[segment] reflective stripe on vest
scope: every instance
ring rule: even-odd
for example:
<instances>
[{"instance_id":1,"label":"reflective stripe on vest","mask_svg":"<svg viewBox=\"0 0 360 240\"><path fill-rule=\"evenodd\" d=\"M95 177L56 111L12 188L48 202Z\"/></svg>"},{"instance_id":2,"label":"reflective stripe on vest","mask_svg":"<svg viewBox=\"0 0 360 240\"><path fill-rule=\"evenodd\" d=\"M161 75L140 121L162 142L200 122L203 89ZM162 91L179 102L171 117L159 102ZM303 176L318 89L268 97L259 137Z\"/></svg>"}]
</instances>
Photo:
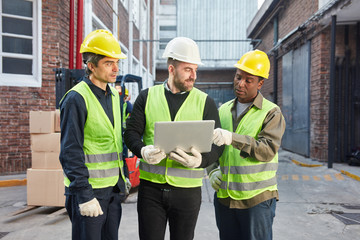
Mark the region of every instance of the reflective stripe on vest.
<instances>
[{"instance_id":1,"label":"reflective stripe on vest","mask_svg":"<svg viewBox=\"0 0 360 240\"><path fill-rule=\"evenodd\" d=\"M251 182L247 183L231 182L228 185L228 187L226 182L221 182L220 188L224 189L228 188L229 190L236 191L249 191L263 189L270 186L275 185L277 184L277 180L276 177L273 177L273 178L259 182Z\"/></svg>"},{"instance_id":2,"label":"reflective stripe on vest","mask_svg":"<svg viewBox=\"0 0 360 240\"><path fill-rule=\"evenodd\" d=\"M125 130L126 126L126 121L130 114L131 113L126 113L127 109L127 102L125 101L123 105L122 116L122 126Z\"/></svg>"},{"instance_id":3,"label":"reflective stripe on vest","mask_svg":"<svg viewBox=\"0 0 360 240\"><path fill-rule=\"evenodd\" d=\"M246 158L241 158L239 150L230 145L225 147L224 151L220 159L220 168L223 175L223 180L220 185L220 188L217 194L219 198L231 197L232 199L239 200L249 199L265 191L270 190L270 191L277 190L276 172L278 168L278 154L269 162L261 162L250 157ZM257 139L258 134L261 130L263 122L270 110L277 106L264 98L261 110L254 106L246 113L240 122L235 132L242 135L247 135ZM231 109L234 103L234 99L220 106L219 112L222 128L226 129L233 132L233 123Z\"/></svg>"},{"instance_id":4,"label":"reflective stripe on vest","mask_svg":"<svg viewBox=\"0 0 360 240\"><path fill-rule=\"evenodd\" d=\"M179 163L168 158L166 158L156 165L149 165L141 158L140 171L140 178L146 180L156 183L167 183L173 186L180 187L197 187L202 185L202 179L204 176L204 169L200 168L187 168ZM165 90L163 85L158 85L150 88L149 89L147 100L145 108L146 124L144 132L143 140L146 145L152 145L154 142L154 126L155 122L164 121L171 121L171 118L169 108L165 95ZM195 88L193 88L184 102L181 106L176 115L174 121L178 121L203 120L203 113L207 96L208 95ZM169 141L171 141L171 133L169 133Z\"/></svg>"},{"instance_id":5,"label":"reflective stripe on vest","mask_svg":"<svg viewBox=\"0 0 360 240\"><path fill-rule=\"evenodd\" d=\"M278 168L278 163L274 163L270 162L271 163L265 163L256 165L244 166L230 166L232 167L225 166L221 166L220 168L223 173L229 172L231 174L249 174L261 172L270 171L276 171Z\"/></svg>"},{"instance_id":6,"label":"reflective stripe on vest","mask_svg":"<svg viewBox=\"0 0 360 240\"><path fill-rule=\"evenodd\" d=\"M114 152L112 153L99 154L93 155L85 155L85 162L88 163L98 163L102 162L111 161L117 160L118 156L117 157L117 152Z\"/></svg>"},{"instance_id":7,"label":"reflective stripe on vest","mask_svg":"<svg viewBox=\"0 0 360 240\"><path fill-rule=\"evenodd\" d=\"M140 162L140 167L143 171L150 172L156 174L164 175L166 174L169 176L179 177L192 178L203 178L205 173L203 169L201 169L197 171L189 171L188 169L174 168L167 168L164 166L156 165L152 165L147 163L143 161Z\"/></svg>"},{"instance_id":8,"label":"reflective stripe on vest","mask_svg":"<svg viewBox=\"0 0 360 240\"><path fill-rule=\"evenodd\" d=\"M89 173L89 178L103 178L110 177L119 176L119 168L117 164L113 164L117 161L118 157L117 152L113 152L113 153L100 154L94 155L85 155L85 163L88 167ZM110 165L105 169L107 170L100 169L96 169L96 168L98 164L102 164L102 167L105 167L106 164ZM89 167L94 166L95 166L95 169Z\"/></svg>"},{"instance_id":9,"label":"reflective stripe on vest","mask_svg":"<svg viewBox=\"0 0 360 240\"><path fill-rule=\"evenodd\" d=\"M110 88L112 92L112 106L114 118L114 126L113 126L97 98L92 92L87 83L83 81L68 91L76 91L82 96L85 102L87 110L87 117L84 129L84 140L83 149L85 157L85 165L87 166L89 173L89 182L93 188L103 188L115 185L118 181L120 173L124 181L123 166L123 161L121 161L122 151L121 120L121 116L119 95L117 91L111 87ZM64 182L66 186L70 186L70 180L65 176Z\"/></svg>"}]
</instances>

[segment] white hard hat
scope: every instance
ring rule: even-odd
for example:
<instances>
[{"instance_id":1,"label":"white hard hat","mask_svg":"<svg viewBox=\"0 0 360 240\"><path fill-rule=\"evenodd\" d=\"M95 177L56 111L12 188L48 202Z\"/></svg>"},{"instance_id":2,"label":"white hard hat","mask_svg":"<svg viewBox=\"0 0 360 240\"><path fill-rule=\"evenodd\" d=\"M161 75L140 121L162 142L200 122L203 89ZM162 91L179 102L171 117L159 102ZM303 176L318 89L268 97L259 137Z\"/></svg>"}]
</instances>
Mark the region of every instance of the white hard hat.
<instances>
[{"instance_id":1,"label":"white hard hat","mask_svg":"<svg viewBox=\"0 0 360 240\"><path fill-rule=\"evenodd\" d=\"M165 58L171 58L179 61L200 65L204 65L201 61L198 46L192 39L184 37L176 37L169 42L166 47L164 53L162 57Z\"/></svg>"}]
</instances>

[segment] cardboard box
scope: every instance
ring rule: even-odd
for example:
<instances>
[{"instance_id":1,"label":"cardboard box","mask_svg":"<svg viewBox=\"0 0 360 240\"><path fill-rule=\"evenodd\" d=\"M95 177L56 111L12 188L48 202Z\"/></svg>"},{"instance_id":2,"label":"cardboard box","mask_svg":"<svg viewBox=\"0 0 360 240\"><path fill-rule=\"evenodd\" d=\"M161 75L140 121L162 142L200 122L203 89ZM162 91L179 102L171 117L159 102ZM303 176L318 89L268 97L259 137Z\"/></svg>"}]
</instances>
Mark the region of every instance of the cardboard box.
<instances>
[{"instance_id":1,"label":"cardboard box","mask_svg":"<svg viewBox=\"0 0 360 240\"><path fill-rule=\"evenodd\" d=\"M61 110L57 109L55 111L55 117L54 121L55 119L54 126L54 130L55 132L59 132L61 131L60 126L60 111Z\"/></svg>"},{"instance_id":2,"label":"cardboard box","mask_svg":"<svg viewBox=\"0 0 360 240\"><path fill-rule=\"evenodd\" d=\"M30 133L51 133L55 132L55 111L30 111L29 115L30 115L29 121L30 123L29 129Z\"/></svg>"},{"instance_id":3,"label":"cardboard box","mask_svg":"<svg viewBox=\"0 0 360 240\"><path fill-rule=\"evenodd\" d=\"M65 192L63 172L62 170L55 170L35 169L27 169L27 204L33 206L50 206L65 207L65 199L64 192Z\"/></svg>"},{"instance_id":4,"label":"cardboard box","mask_svg":"<svg viewBox=\"0 0 360 240\"><path fill-rule=\"evenodd\" d=\"M41 152L60 152L60 133L47 133L45 134L31 134L31 147L32 151Z\"/></svg>"},{"instance_id":5,"label":"cardboard box","mask_svg":"<svg viewBox=\"0 0 360 240\"><path fill-rule=\"evenodd\" d=\"M62 169L62 167L59 160L59 152L41 152L33 151L32 154L32 168L35 169Z\"/></svg>"}]
</instances>

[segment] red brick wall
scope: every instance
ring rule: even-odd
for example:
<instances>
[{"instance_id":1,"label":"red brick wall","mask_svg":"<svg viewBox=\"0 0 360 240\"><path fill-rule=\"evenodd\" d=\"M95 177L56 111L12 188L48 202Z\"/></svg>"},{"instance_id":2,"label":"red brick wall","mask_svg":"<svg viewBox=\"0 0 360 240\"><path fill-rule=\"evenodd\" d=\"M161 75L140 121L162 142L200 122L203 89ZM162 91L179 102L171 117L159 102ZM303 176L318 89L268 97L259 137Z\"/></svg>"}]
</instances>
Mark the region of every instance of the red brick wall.
<instances>
[{"instance_id":1,"label":"red brick wall","mask_svg":"<svg viewBox=\"0 0 360 240\"><path fill-rule=\"evenodd\" d=\"M20 173L24 173L27 168L31 167L31 156L29 126L29 111L36 110L54 110L56 104L54 68L69 68L69 1L67 0L42 0L42 83L41 87L14 87L0 86L0 175ZM103 0L93 0L93 10L109 29L112 29L112 11L110 6ZM128 47L128 13L119 1L119 18L120 40ZM76 22L77 18L76 13L77 1L75 1L74 52L74 65L75 67L76 35ZM138 39L138 31L134 28L134 37ZM134 46L134 53L139 55L138 48ZM147 1L153 5L155 1ZM107 1L112 5L113 0ZM151 7L151 15L154 11ZM144 49L146 55L146 46Z\"/></svg>"},{"instance_id":2,"label":"red brick wall","mask_svg":"<svg viewBox=\"0 0 360 240\"><path fill-rule=\"evenodd\" d=\"M313 36L311 42L311 54L310 99L310 158L317 159L323 161L327 160L328 121L329 82L330 66L330 30L328 29ZM283 8L279 11L278 19L279 35L279 39L283 38L290 32L304 22L317 11L317 1L307 0L291 0L289 1L282 1ZM279 50L278 67L278 105L282 106L282 60L281 56L285 54L292 49L299 46L304 43L297 41L293 42L292 36L287 41L283 42L282 46ZM273 47L273 22L269 21L258 36L262 41L258 48L267 52ZM271 68L269 79L265 83L262 89L264 96L270 99L273 95L273 88L274 68ZM274 57L270 56L271 65L274 66ZM321 27L319 27L315 31Z\"/></svg>"},{"instance_id":3,"label":"red brick wall","mask_svg":"<svg viewBox=\"0 0 360 240\"><path fill-rule=\"evenodd\" d=\"M12 87L0 86L0 175L19 173L24 173L27 168L31 167L31 156L29 126L29 111L34 110L55 110L55 82L53 69L60 67L68 67L68 39L69 7L69 1L65 0L54 1L47 1L43 0L42 3L42 64L42 86L38 88L32 87Z\"/></svg>"},{"instance_id":4,"label":"red brick wall","mask_svg":"<svg viewBox=\"0 0 360 240\"><path fill-rule=\"evenodd\" d=\"M318 10L318 1L310 0L294 0L286 1L288 0L283 0L282 3L284 7L280 12L279 21L279 39L285 36L291 31L303 23L310 17Z\"/></svg>"},{"instance_id":5,"label":"red brick wall","mask_svg":"<svg viewBox=\"0 0 360 240\"><path fill-rule=\"evenodd\" d=\"M272 21L267 24L265 28L263 28L261 35L262 43L256 48L262 51L267 52L271 49L273 48L273 31L274 33L273 25ZM273 99L273 94L274 90L273 86L274 82L273 79L274 67L274 61L273 56L269 56L270 64L271 68L270 66L269 78L264 80L264 84L261 89L261 93L262 93L264 97L272 101Z\"/></svg>"},{"instance_id":6,"label":"red brick wall","mask_svg":"<svg viewBox=\"0 0 360 240\"><path fill-rule=\"evenodd\" d=\"M287 35L291 31L304 22L312 15L316 12L317 8L317 2L310 0L291 0L289 1L282 1L278 16L278 35L279 40ZM267 52L274 47L274 24L273 19L264 24L260 34L260 36L258 36L262 41L260 45L257 48L263 51ZM275 60L273 55L269 56L271 67L269 77L269 79L265 81L261 91L264 96L270 100L274 100L274 72ZM282 106L282 65L281 56L277 58L278 63L278 67L277 72L278 76L277 103L280 106Z\"/></svg>"},{"instance_id":7,"label":"red brick wall","mask_svg":"<svg viewBox=\"0 0 360 240\"><path fill-rule=\"evenodd\" d=\"M311 61L310 102L310 157L319 160L327 160L328 128L328 113L329 91L330 65L330 29L328 29L319 35L312 39L311 54L312 63Z\"/></svg>"},{"instance_id":8,"label":"red brick wall","mask_svg":"<svg viewBox=\"0 0 360 240\"><path fill-rule=\"evenodd\" d=\"M312 39L312 43L311 83L311 102L310 100L311 108L311 153L311 157L317 159L325 161L328 159L328 135L329 97L330 65L330 56L331 42L330 35L331 35L330 26L319 35ZM337 26L336 31L336 46L335 53L336 57L344 57L346 48L345 41L345 26ZM353 26L349 26L349 48L352 52L351 57L351 61L354 61L356 56L356 41L355 43L356 28L354 24Z\"/></svg>"},{"instance_id":9,"label":"red brick wall","mask_svg":"<svg viewBox=\"0 0 360 240\"><path fill-rule=\"evenodd\" d=\"M146 68L147 64L147 43L145 42L140 43L142 44L143 48L143 60L142 58L143 62L143 64Z\"/></svg>"},{"instance_id":10,"label":"red brick wall","mask_svg":"<svg viewBox=\"0 0 360 240\"><path fill-rule=\"evenodd\" d=\"M140 55L139 46L140 42L138 41L134 41L133 44L133 54L138 60ZM133 24L133 39L138 39L140 38L140 34L139 29L135 26L137 25Z\"/></svg>"},{"instance_id":11,"label":"red brick wall","mask_svg":"<svg viewBox=\"0 0 360 240\"><path fill-rule=\"evenodd\" d=\"M128 34L129 30L128 21L128 15L127 11L121 3L118 4L119 8L118 14L119 16L118 22L119 34L119 38L122 43L128 48L129 46L129 41Z\"/></svg>"},{"instance_id":12,"label":"red brick wall","mask_svg":"<svg viewBox=\"0 0 360 240\"><path fill-rule=\"evenodd\" d=\"M283 43L281 48L279 48L278 71L278 103L281 107L282 99L282 65L281 56L304 43L304 40L311 39L311 58L310 81L310 157L322 161L327 161L328 147L328 124L329 92L330 66L330 27L320 31L322 26L315 22L311 22L307 30L314 26L314 35L308 34L304 39L297 41L292 39L296 34ZM279 11L279 39L283 38L291 31L303 23L317 11L317 1L303 0L292 0L290 1L282 1L284 7ZM273 39L273 33L269 30L272 25L271 20L267 27L263 29L259 37L263 41L258 49L270 50ZM344 27L338 25L336 39L336 56L344 56L345 49L344 38ZM273 68L270 74L270 78L268 82L270 86L265 84L262 91L266 97L271 92L273 73ZM354 38L355 31L354 27L350 27L349 46L355 52L355 43ZM274 58L271 56L271 64L273 65ZM354 59L355 53L352 57Z\"/></svg>"},{"instance_id":13,"label":"red brick wall","mask_svg":"<svg viewBox=\"0 0 360 240\"><path fill-rule=\"evenodd\" d=\"M144 40L148 40L153 39L153 18L154 10L153 12L154 4L154 0L150 1L145 1L146 4L149 9L150 7L150 31L150 35ZM143 64L146 68L148 65L148 51L148 42L144 41L143 43L142 41L143 49ZM153 46L153 42L150 42L149 46L150 52L149 50L150 55L149 62L149 68L150 73L153 73L153 69L152 67L154 63L152 57Z\"/></svg>"},{"instance_id":14,"label":"red brick wall","mask_svg":"<svg viewBox=\"0 0 360 240\"><path fill-rule=\"evenodd\" d=\"M112 31L113 27L113 15L112 2L114 1L110 0L105 1L103 0L93 0L92 3L93 4L92 9L96 16L104 23L106 27Z\"/></svg>"}]
</instances>

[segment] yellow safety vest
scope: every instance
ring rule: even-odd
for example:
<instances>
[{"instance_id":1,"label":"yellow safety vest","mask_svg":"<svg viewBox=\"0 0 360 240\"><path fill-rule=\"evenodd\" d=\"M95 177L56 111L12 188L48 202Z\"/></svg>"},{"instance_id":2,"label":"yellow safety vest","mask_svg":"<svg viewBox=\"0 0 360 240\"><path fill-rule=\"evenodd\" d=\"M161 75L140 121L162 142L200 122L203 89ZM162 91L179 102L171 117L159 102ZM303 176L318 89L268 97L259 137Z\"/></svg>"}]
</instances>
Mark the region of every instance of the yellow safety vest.
<instances>
[{"instance_id":1,"label":"yellow safety vest","mask_svg":"<svg viewBox=\"0 0 360 240\"><path fill-rule=\"evenodd\" d=\"M126 128L126 121L130 114L131 113L126 113L127 107L127 103L125 100L123 104L122 117L122 125L125 130Z\"/></svg>"},{"instance_id":2,"label":"yellow safety vest","mask_svg":"<svg viewBox=\"0 0 360 240\"><path fill-rule=\"evenodd\" d=\"M124 181L125 181L123 170L124 163L121 159L122 152L121 117L119 94L116 89L110 87L113 94L112 97L112 106L114 118L114 126L113 126L98 100L86 82L82 81L67 92L73 91L77 92L84 98L87 110L87 117L84 129L84 140L83 149L85 156L85 165L87 166L89 173L89 178L88 180L94 189L99 188L103 188L115 185L118 181L120 173ZM64 182L65 186L69 187L71 181L64 175Z\"/></svg>"},{"instance_id":3,"label":"yellow safety vest","mask_svg":"<svg viewBox=\"0 0 360 240\"><path fill-rule=\"evenodd\" d=\"M156 183L167 183L173 186L186 188L202 186L202 179L204 176L204 168L189 168L185 167L179 163L168 158L166 158L158 164L154 165L149 164L142 159L140 163L140 178L146 180ZM146 123L143 140L146 145L153 145L154 141L154 126L155 122L166 121L171 121L170 113L164 91L164 85L158 85L150 88L149 89L147 100L145 108ZM174 121L179 121L202 120L207 94L195 88L193 88L175 116ZM172 136L169 132L169 141L171 141Z\"/></svg>"},{"instance_id":4,"label":"yellow safety vest","mask_svg":"<svg viewBox=\"0 0 360 240\"><path fill-rule=\"evenodd\" d=\"M242 200L249 199L267 190L272 191L277 190L276 172L278 168L278 154L269 162L261 162L251 157L243 158L239 155L241 151L230 145L225 147L223 153L219 160L222 174L222 181L219 190L217 194L218 198L225 198L230 197L236 200ZM264 98L261 110L254 106L247 112L240 122L235 132L238 134L251 136L257 139L262 126L268 112L278 106ZM231 109L234 104L234 99L220 106L219 112L222 128L233 132L233 123Z\"/></svg>"}]
</instances>

